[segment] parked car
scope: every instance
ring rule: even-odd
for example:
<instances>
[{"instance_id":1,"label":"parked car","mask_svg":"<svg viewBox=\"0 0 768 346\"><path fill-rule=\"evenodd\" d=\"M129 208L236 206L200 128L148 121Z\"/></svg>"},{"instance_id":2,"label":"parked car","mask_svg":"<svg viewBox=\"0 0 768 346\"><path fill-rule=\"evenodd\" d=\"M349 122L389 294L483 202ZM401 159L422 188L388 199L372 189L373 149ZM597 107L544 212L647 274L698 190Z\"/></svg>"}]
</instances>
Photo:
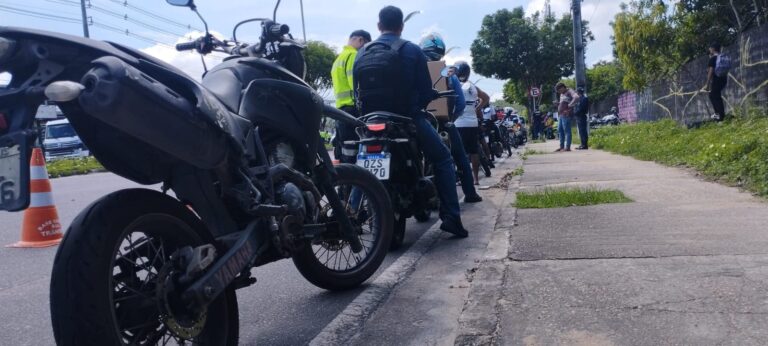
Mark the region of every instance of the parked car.
<instances>
[{"instance_id":1,"label":"parked car","mask_svg":"<svg viewBox=\"0 0 768 346\"><path fill-rule=\"evenodd\" d=\"M46 160L52 160L61 158L78 157L86 157L91 154L74 130L67 119L49 121L45 126L43 146L44 147Z\"/></svg>"}]
</instances>

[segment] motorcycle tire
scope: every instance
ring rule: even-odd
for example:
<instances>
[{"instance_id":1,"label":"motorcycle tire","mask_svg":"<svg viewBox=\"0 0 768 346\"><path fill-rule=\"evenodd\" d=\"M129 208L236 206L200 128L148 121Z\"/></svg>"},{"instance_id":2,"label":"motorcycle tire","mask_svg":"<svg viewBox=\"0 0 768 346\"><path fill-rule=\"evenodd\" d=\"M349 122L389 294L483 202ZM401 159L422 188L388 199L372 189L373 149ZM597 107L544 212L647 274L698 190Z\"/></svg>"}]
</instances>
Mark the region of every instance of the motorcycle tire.
<instances>
[{"instance_id":1,"label":"motorcycle tire","mask_svg":"<svg viewBox=\"0 0 768 346\"><path fill-rule=\"evenodd\" d=\"M393 234L391 244L389 249L394 251L400 249L404 243L405 233L407 221L407 218L402 216L396 216L394 220Z\"/></svg>"},{"instance_id":2,"label":"motorcycle tire","mask_svg":"<svg viewBox=\"0 0 768 346\"><path fill-rule=\"evenodd\" d=\"M491 151L493 155L497 158L501 158L503 153L503 148L500 142L493 142L491 145Z\"/></svg>"},{"instance_id":3,"label":"motorcycle tire","mask_svg":"<svg viewBox=\"0 0 768 346\"><path fill-rule=\"evenodd\" d=\"M414 217L417 222L421 223L428 222L431 218L432 214L432 210L425 210L414 213Z\"/></svg>"},{"instance_id":4,"label":"motorcycle tire","mask_svg":"<svg viewBox=\"0 0 768 346\"><path fill-rule=\"evenodd\" d=\"M326 243L319 244L307 243L293 256L294 263L303 277L313 284L324 289L335 291L352 289L360 285L374 274L384 260L393 238L393 213L389 195L381 181L363 168L350 164L335 165L337 176L335 186L349 186L360 190L363 196L368 199L370 217L372 240L363 240L364 230L361 224L359 231L365 252L365 256L353 253L346 242L332 244ZM329 263L322 263L316 255L314 247L331 247L329 246L342 247L335 253L344 255L343 251L347 248L349 258L355 258L360 260L354 267L342 269L328 267Z\"/></svg>"},{"instance_id":5,"label":"motorcycle tire","mask_svg":"<svg viewBox=\"0 0 768 346\"><path fill-rule=\"evenodd\" d=\"M186 337L196 344L238 345L239 319L235 289L227 289L209 305L204 314L194 316L192 326L182 327L187 322L168 323L179 318L167 313L175 308L162 309L157 301L157 287L162 285L164 275L171 276L169 260L175 249L186 246L197 246L213 243L213 238L199 218L177 200L159 192L145 189L128 189L106 195L82 211L72 222L56 254L51 277L50 296L51 321L57 345L95 345L152 344L161 343L165 340L180 342L178 329L173 333L170 328L183 328Z\"/></svg>"}]
</instances>

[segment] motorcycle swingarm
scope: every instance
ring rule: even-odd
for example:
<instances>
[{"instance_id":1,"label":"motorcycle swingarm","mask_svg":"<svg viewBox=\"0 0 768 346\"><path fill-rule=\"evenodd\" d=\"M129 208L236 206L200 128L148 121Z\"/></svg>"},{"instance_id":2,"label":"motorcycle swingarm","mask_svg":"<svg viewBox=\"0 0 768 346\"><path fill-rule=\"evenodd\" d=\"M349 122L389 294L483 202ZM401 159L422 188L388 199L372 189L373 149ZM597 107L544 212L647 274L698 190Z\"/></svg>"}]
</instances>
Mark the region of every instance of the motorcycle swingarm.
<instances>
[{"instance_id":1,"label":"motorcycle swingarm","mask_svg":"<svg viewBox=\"0 0 768 346\"><path fill-rule=\"evenodd\" d=\"M202 276L194 281L182 294L182 299L190 303L194 307L206 307L222 293L240 274L248 271L251 267L270 247L269 235L258 227L265 222L254 221L246 229L240 232L234 245L214 263L210 267ZM275 222L271 227L277 227Z\"/></svg>"}]
</instances>

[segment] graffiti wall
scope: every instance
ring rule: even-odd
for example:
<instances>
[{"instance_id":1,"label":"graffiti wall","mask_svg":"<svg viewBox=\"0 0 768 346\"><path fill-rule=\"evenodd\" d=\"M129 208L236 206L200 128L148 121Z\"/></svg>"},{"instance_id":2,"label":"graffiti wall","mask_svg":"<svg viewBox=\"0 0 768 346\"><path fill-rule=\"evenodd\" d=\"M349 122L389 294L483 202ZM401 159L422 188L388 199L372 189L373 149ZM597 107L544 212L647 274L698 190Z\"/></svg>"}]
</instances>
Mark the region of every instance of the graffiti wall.
<instances>
[{"instance_id":1,"label":"graffiti wall","mask_svg":"<svg viewBox=\"0 0 768 346\"><path fill-rule=\"evenodd\" d=\"M706 85L708 56L703 56L688 63L673 78L658 83L639 93L630 92L620 95L618 104L620 115L630 120L651 121L670 117L682 124L691 124L705 120L713 113L708 93L702 89ZM727 113L738 107L756 106L768 109L768 26L764 25L743 35L736 44L723 48L723 53L731 58L732 64L724 94Z\"/></svg>"}]
</instances>

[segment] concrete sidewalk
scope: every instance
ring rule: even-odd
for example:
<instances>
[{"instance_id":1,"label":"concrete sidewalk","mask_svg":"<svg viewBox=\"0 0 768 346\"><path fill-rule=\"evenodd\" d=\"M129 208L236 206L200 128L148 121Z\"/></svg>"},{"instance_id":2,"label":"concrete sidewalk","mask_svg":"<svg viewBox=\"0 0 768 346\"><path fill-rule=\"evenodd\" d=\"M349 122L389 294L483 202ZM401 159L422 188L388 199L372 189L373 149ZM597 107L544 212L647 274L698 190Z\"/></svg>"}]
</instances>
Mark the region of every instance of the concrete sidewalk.
<instances>
[{"instance_id":1,"label":"concrete sidewalk","mask_svg":"<svg viewBox=\"0 0 768 346\"><path fill-rule=\"evenodd\" d=\"M736 189L701 180L694 173L594 150L552 154L557 144L552 141L528 147L548 154L530 155L524 165L525 172L519 182L519 190L531 190L549 186L591 186L620 189L635 203L536 210L516 210L512 205L518 184L514 183L500 205L509 209L498 214L494 230L484 250L480 243L452 256L439 252L417 267L409 280L399 287L373 317L358 338L359 344L414 344L589 345L768 345L768 203ZM451 288L442 274L458 279L451 269L437 270L455 266L454 258L463 257L475 258L475 265L459 283L467 295L460 310L442 300L429 299ZM432 309L424 309L425 303L433 303Z\"/></svg>"}]
</instances>

